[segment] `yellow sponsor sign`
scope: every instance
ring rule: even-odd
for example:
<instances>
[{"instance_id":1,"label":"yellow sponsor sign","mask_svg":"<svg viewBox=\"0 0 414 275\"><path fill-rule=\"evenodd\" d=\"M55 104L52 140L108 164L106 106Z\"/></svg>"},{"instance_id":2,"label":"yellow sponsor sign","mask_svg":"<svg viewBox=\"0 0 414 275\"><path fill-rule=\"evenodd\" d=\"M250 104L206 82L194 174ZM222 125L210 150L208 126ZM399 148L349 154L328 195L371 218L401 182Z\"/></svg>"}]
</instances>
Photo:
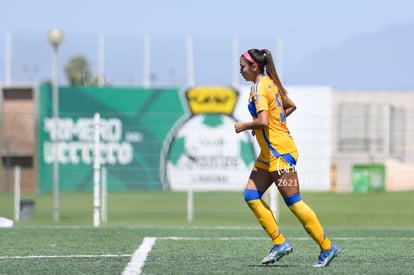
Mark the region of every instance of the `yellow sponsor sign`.
<instances>
[{"instance_id":1,"label":"yellow sponsor sign","mask_svg":"<svg viewBox=\"0 0 414 275\"><path fill-rule=\"evenodd\" d=\"M208 86L199 86L188 89L186 93L186 97L190 111L194 114L226 114L230 115L232 114L236 104L238 96L238 92L230 87Z\"/></svg>"}]
</instances>

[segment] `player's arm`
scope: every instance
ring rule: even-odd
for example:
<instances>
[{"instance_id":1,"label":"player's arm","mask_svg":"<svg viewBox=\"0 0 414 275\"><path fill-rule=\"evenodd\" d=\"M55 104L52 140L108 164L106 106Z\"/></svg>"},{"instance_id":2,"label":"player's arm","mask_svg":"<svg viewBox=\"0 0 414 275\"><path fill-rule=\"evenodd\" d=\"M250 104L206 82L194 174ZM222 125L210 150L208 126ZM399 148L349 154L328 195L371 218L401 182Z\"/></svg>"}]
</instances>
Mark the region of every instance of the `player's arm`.
<instances>
[{"instance_id":1,"label":"player's arm","mask_svg":"<svg viewBox=\"0 0 414 275\"><path fill-rule=\"evenodd\" d=\"M262 129L268 126L269 124L269 114L267 110L259 111L256 119L255 117L253 121L245 122L239 122L235 123L235 129L236 133L239 133L246 130Z\"/></svg>"},{"instance_id":2,"label":"player's arm","mask_svg":"<svg viewBox=\"0 0 414 275\"><path fill-rule=\"evenodd\" d=\"M287 96L286 96L283 101L283 105L286 117L287 117L296 110L296 106L294 102Z\"/></svg>"}]
</instances>

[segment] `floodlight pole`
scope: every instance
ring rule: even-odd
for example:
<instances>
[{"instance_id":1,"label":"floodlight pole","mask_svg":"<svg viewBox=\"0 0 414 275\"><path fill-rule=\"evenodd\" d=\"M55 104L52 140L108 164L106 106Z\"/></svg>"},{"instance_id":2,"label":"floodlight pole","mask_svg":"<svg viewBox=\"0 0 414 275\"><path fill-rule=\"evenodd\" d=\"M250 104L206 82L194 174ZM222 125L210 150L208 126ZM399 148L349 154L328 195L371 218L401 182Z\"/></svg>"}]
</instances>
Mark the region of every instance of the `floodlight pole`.
<instances>
[{"instance_id":1,"label":"floodlight pole","mask_svg":"<svg viewBox=\"0 0 414 275\"><path fill-rule=\"evenodd\" d=\"M12 84L12 76L11 78L12 72L12 36L10 32L6 33L5 42L5 85L7 86L11 86Z\"/></svg>"},{"instance_id":2,"label":"floodlight pole","mask_svg":"<svg viewBox=\"0 0 414 275\"><path fill-rule=\"evenodd\" d=\"M240 67L240 59L239 46L239 42L237 37L234 37L232 41L233 59L233 77L232 81L233 85L234 88L239 89L240 84L239 86Z\"/></svg>"},{"instance_id":3,"label":"floodlight pole","mask_svg":"<svg viewBox=\"0 0 414 275\"><path fill-rule=\"evenodd\" d=\"M188 87L190 87L194 86L194 55L193 44L193 40L191 36L188 36L186 39L186 46L187 66L187 83Z\"/></svg>"},{"instance_id":4,"label":"floodlight pole","mask_svg":"<svg viewBox=\"0 0 414 275\"><path fill-rule=\"evenodd\" d=\"M144 39L144 60L143 64L144 66L143 70L144 72L143 85L146 89L147 88L151 86L151 40L149 36L146 36Z\"/></svg>"},{"instance_id":5,"label":"floodlight pole","mask_svg":"<svg viewBox=\"0 0 414 275\"><path fill-rule=\"evenodd\" d=\"M283 82L284 78L283 77L283 68L283 40L282 38L278 38L276 41L276 51L277 59L276 63L278 64L277 68L280 80Z\"/></svg>"},{"instance_id":6,"label":"floodlight pole","mask_svg":"<svg viewBox=\"0 0 414 275\"><path fill-rule=\"evenodd\" d=\"M53 153L53 218L55 222L58 222L60 218L59 211L59 171L58 152L57 148L58 140L58 130L59 108L59 91L58 50L59 45L63 42L63 33L58 29L54 29L49 32L48 39L53 48L52 55L52 76L51 83L52 81L53 112L54 130L52 135Z\"/></svg>"}]
</instances>

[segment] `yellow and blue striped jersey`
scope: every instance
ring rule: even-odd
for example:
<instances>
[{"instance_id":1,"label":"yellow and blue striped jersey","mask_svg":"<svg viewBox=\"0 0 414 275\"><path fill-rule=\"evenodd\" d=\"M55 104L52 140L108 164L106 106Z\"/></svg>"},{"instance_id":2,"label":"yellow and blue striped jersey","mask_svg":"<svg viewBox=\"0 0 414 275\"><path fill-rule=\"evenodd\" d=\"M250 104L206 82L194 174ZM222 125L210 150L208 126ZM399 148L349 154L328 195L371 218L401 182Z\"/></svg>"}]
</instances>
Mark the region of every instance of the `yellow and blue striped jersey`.
<instances>
[{"instance_id":1,"label":"yellow and blue striped jersey","mask_svg":"<svg viewBox=\"0 0 414 275\"><path fill-rule=\"evenodd\" d=\"M289 130L286 124L286 118L279 90L272 80L269 76L264 76L256 83L251 88L250 92L249 103L254 103L255 110L258 114L261 111L268 111L269 115L269 125L263 129L255 129L255 135L261 150L260 158L266 162L270 162L274 157L278 158L272 151L276 150L280 155L291 153L297 151L296 146L289 132Z\"/></svg>"}]
</instances>

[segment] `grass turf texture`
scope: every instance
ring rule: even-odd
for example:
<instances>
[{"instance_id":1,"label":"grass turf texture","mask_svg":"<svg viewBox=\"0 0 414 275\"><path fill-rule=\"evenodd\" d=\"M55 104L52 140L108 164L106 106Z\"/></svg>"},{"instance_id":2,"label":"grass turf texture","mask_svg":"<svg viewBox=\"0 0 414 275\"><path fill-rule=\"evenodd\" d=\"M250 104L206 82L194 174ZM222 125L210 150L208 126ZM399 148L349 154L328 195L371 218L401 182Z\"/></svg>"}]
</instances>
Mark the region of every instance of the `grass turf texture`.
<instances>
[{"instance_id":1,"label":"grass turf texture","mask_svg":"<svg viewBox=\"0 0 414 275\"><path fill-rule=\"evenodd\" d=\"M156 241L142 269L143 274L308 274L316 273L337 274L410 274L412 270L412 256L414 252L414 192L394 193L303 193L302 197L317 213L327 233L341 248L341 253L328 268L316 269L310 267L316 262L319 250L285 206L280 207L280 228L294 248L294 252L273 265L263 266L259 262L269 251L271 243L245 204L241 192L207 192L194 194L195 215L193 225L188 225L186 221L186 194L165 192L132 192L126 193L109 193L108 222L100 228L92 228L92 193L62 193L60 197L61 221L55 224L52 219L52 195L24 196L36 201L34 221L17 222L14 228L0 230L0 274L121 274L134 253L145 237L156 237ZM12 217L12 195L0 194L0 216ZM24 258L30 255L36 256L32 258Z\"/></svg>"}]
</instances>

